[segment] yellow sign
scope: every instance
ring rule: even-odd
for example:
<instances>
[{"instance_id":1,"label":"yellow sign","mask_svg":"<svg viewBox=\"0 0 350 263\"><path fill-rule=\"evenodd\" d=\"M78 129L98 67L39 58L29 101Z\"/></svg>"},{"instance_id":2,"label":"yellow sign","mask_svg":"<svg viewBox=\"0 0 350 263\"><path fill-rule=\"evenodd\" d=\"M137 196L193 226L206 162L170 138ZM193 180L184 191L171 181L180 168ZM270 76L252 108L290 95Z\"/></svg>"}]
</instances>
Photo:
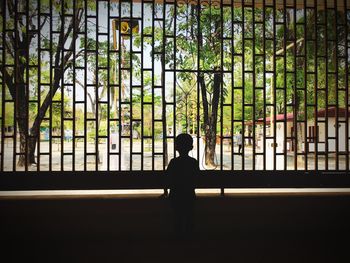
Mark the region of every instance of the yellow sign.
<instances>
[{"instance_id":1,"label":"yellow sign","mask_svg":"<svg viewBox=\"0 0 350 263\"><path fill-rule=\"evenodd\" d=\"M127 19L122 19L122 21L120 23L120 32L123 34L131 34L131 33L135 34L139 33L139 25L138 20L131 19L133 20ZM116 20L114 20L115 24L116 31L117 30L119 30L119 22L116 18Z\"/></svg>"}]
</instances>

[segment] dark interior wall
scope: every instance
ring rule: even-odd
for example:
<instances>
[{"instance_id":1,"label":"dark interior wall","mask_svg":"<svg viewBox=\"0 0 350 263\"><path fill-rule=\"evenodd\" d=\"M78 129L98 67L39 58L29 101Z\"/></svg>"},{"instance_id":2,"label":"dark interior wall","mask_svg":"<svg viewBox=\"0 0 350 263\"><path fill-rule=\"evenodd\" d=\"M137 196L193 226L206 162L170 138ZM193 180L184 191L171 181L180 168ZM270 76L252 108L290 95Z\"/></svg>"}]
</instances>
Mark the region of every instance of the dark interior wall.
<instances>
[{"instance_id":1,"label":"dark interior wall","mask_svg":"<svg viewBox=\"0 0 350 263\"><path fill-rule=\"evenodd\" d=\"M46 259L57 260L62 262L72 258L76 262L104 262L112 260L116 262L158 262L162 261L187 262L186 258L196 262L223 262L226 258L240 262L349 262L350 258L348 253L350 228L350 195L326 196L232 196L223 197L199 196L196 202L195 235L192 241L178 241L173 238L171 224L171 212L167 200L157 196L126 198L110 198L94 197L81 199L75 198L0 199L0 235L4 245L4 252L15 262L20 262L20 257L24 256L40 261ZM345 256L346 261L342 261Z\"/></svg>"}]
</instances>

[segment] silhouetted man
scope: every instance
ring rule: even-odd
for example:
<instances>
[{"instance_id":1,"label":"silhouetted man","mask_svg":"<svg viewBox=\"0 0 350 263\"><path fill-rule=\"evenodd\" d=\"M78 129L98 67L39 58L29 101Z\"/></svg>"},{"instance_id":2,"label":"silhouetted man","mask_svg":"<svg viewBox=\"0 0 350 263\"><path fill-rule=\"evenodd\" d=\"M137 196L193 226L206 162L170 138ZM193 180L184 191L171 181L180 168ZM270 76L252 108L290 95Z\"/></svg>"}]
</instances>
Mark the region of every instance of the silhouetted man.
<instances>
[{"instance_id":1,"label":"silhouetted man","mask_svg":"<svg viewBox=\"0 0 350 263\"><path fill-rule=\"evenodd\" d=\"M199 171L199 164L197 160L189 156L188 155L189 151L193 149L193 138L188 134L179 134L175 140L175 149L179 152L180 156L171 160L167 169L167 175L169 176L170 184L170 192L169 197L174 216L174 225L177 236L184 237L188 237L192 233L194 225L193 224L193 219L195 196L195 183L194 185L195 178Z\"/></svg>"},{"instance_id":2,"label":"silhouetted man","mask_svg":"<svg viewBox=\"0 0 350 263\"><path fill-rule=\"evenodd\" d=\"M242 132L241 130L237 136L237 143L239 148L238 149L238 153L241 153L243 140L242 137Z\"/></svg>"}]
</instances>

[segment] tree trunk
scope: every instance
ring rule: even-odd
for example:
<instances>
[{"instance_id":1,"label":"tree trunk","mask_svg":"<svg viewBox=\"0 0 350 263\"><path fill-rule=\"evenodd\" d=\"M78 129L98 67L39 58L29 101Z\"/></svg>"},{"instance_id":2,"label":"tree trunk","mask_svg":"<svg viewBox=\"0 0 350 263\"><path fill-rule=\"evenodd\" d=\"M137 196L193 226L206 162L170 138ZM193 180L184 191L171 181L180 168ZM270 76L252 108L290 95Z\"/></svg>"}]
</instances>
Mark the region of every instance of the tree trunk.
<instances>
[{"instance_id":1,"label":"tree trunk","mask_svg":"<svg viewBox=\"0 0 350 263\"><path fill-rule=\"evenodd\" d=\"M164 69L162 69L163 71L161 75L161 82L163 86L162 93L162 116L163 122L162 120L163 139L163 150L164 154L163 161L163 166L165 167L168 163L168 152L167 135L167 131L166 112L166 107L165 90L165 86ZM165 65L164 57L162 55L161 60L162 65Z\"/></svg>"},{"instance_id":2,"label":"tree trunk","mask_svg":"<svg viewBox=\"0 0 350 263\"><path fill-rule=\"evenodd\" d=\"M302 151L302 143L304 142L303 129L301 123L297 123L297 147L296 152L298 153ZM304 163L303 162L303 156L301 155L297 155L297 162L298 168L302 168ZM304 145L304 150L306 150L306 145Z\"/></svg>"},{"instance_id":3,"label":"tree trunk","mask_svg":"<svg viewBox=\"0 0 350 263\"><path fill-rule=\"evenodd\" d=\"M21 167L25 166L27 161L27 165L29 166L36 163L35 160L35 151L37 142L40 135L39 127L40 123L35 121L32 127L29 132L28 120L28 116L29 112L28 105L26 102L26 95L18 95L17 112L17 122L19 130L20 140L20 153L23 153L19 158L17 165ZM20 88L24 88L24 86Z\"/></svg>"},{"instance_id":4,"label":"tree trunk","mask_svg":"<svg viewBox=\"0 0 350 263\"><path fill-rule=\"evenodd\" d=\"M295 114L294 118L296 119L296 124L294 134L295 138L296 137L295 141L296 139L295 151L297 162L298 167L303 164L303 160L301 155L298 155L298 153L300 153L302 149L302 144L304 140L302 132L303 132L302 125L298 121L300 113L299 108L301 99L298 93L296 91L294 100Z\"/></svg>"},{"instance_id":5,"label":"tree trunk","mask_svg":"<svg viewBox=\"0 0 350 263\"><path fill-rule=\"evenodd\" d=\"M12 89L15 91L14 96L16 99L16 118L19 132L20 140L20 154L19 159L17 164L20 168L27 164L29 166L35 163L35 157L34 155L36 146L36 142L37 138L33 137L29 137L29 125L28 127L29 110L27 102L27 97L26 88L24 84L18 84ZM25 65L19 65L17 75L17 77L20 83L24 83L24 77ZM26 57L26 53L22 53L22 57Z\"/></svg>"},{"instance_id":6,"label":"tree trunk","mask_svg":"<svg viewBox=\"0 0 350 263\"><path fill-rule=\"evenodd\" d=\"M212 124L208 124L210 125L206 125L205 130L205 165L209 167L214 167L216 166L215 162L215 158L216 138L216 126L214 130Z\"/></svg>"},{"instance_id":7,"label":"tree trunk","mask_svg":"<svg viewBox=\"0 0 350 263\"><path fill-rule=\"evenodd\" d=\"M36 164L35 159L35 154L36 146L38 138L34 136L32 137L27 138L28 147L27 152L27 163L29 167L32 164ZM20 157L18 164L19 165L24 166L25 164L25 156L20 156L23 157L22 161ZM21 137L21 148L22 146L23 145L25 145L25 141L24 144L22 142L22 135Z\"/></svg>"},{"instance_id":8,"label":"tree trunk","mask_svg":"<svg viewBox=\"0 0 350 263\"><path fill-rule=\"evenodd\" d=\"M26 164L26 157L27 159L27 165L29 166L36 163L35 160L35 152L37 141L37 136L32 136L28 138L27 137L24 130L20 127L20 152L25 154L21 155L20 156L17 165L21 167L25 166ZM19 123L18 127L22 126ZM26 148L26 144L28 144L27 149Z\"/></svg>"},{"instance_id":9,"label":"tree trunk","mask_svg":"<svg viewBox=\"0 0 350 263\"><path fill-rule=\"evenodd\" d=\"M17 100L17 122L19 131L20 139L20 152L21 154L18 161L17 165L21 167L25 166L27 164L29 166L36 163L35 160L35 153L36 145L39 134L39 128L36 124L31 128L31 132L29 137L28 116L28 106L26 100L25 92L18 92ZM26 87L23 85L19 85L17 90L22 90Z\"/></svg>"},{"instance_id":10,"label":"tree trunk","mask_svg":"<svg viewBox=\"0 0 350 263\"><path fill-rule=\"evenodd\" d=\"M216 167L215 159L216 141L217 129L216 131L218 107L221 92L221 84L222 78L219 73L215 73L214 76L213 90L212 105L210 115L209 114L209 107L207 98L206 93L206 87L203 76L200 76L199 80L201 85L202 98L203 104L204 113L205 135L205 165L209 167Z\"/></svg>"},{"instance_id":11,"label":"tree trunk","mask_svg":"<svg viewBox=\"0 0 350 263\"><path fill-rule=\"evenodd\" d=\"M27 161L29 156L26 157L26 146L27 140L25 132L23 126L22 128L23 123L18 122L19 131L20 139L20 153L25 153L23 154L25 155L21 154L19 157L19 159L17 165L21 167L24 167L26 164L26 159L27 157Z\"/></svg>"}]
</instances>

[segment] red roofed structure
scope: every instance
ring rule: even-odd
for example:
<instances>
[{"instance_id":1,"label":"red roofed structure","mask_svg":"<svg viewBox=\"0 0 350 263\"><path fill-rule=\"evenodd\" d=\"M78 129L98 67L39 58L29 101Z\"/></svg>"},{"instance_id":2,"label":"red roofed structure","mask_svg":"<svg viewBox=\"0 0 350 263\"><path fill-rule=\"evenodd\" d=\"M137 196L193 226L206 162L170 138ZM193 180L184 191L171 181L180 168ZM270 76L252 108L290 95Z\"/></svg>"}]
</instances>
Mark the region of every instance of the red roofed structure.
<instances>
[{"instance_id":1,"label":"red roofed structure","mask_svg":"<svg viewBox=\"0 0 350 263\"><path fill-rule=\"evenodd\" d=\"M350 130L350 110L347 111L346 108L339 108L332 106L327 109L320 109L317 113L317 119L309 119L305 122L297 122L301 126L299 130L302 140L302 151L313 152L316 148L315 144L317 144L317 151L322 152L328 151L333 153L336 149L336 145L338 142L338 151L344 151L345 149L347 135L346 134L346 124L347 122L349 126L348 130ZM275 121L272 116L266 117L264 122L264 118L260 118L255 122L257 125L257 144L262 145L263 136L262 138L263 130L262 125L266 125L271 127L271 123L276 126L275 133L276 131L277 152L282 153L286 151L293 151L295 147L294 135L295 131L294 124L295 119L293 113L276 114ZM253 121L248 121L246 123L247 131L252 130ZM271 136L270 129L267 129L267 135ZM284 149L284 141L286 141L286 145L287 149ZM348 116L348 122L345 121ZM307 146L305 149L305 142ZM305 128L305 124L308 126ZM328 146L326 148L326 142Z\"/></svg>"},{"instance_id":2,"label":"red roofed structure","mask_svg":"<svg viewBox=\"0 0 350 263\"><path fill-rule=\"evenodd\" d=\"M330 107L329 106L328 111L326 114L326 109L320 109L317 113L317 117L334 117L338 116L340 118L344 118L346 117L346 109L344 108L338 108L338 112L336 107ZM277 121L281 121L292 122L294 119L294 114L292 113L287 113L285 117L285 114L283 113L281 114L277 114L275 120ZM265 118L265 122L268 126L270 123L271 116ZM263 118L259 118L256 122L258 124L262 124L263 122ZM348 114L347 116L350 117L350 109L348 110Z\"/></svg>"}]
</instances>

